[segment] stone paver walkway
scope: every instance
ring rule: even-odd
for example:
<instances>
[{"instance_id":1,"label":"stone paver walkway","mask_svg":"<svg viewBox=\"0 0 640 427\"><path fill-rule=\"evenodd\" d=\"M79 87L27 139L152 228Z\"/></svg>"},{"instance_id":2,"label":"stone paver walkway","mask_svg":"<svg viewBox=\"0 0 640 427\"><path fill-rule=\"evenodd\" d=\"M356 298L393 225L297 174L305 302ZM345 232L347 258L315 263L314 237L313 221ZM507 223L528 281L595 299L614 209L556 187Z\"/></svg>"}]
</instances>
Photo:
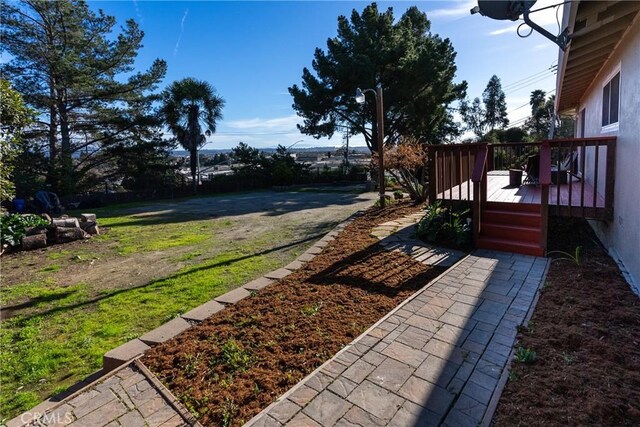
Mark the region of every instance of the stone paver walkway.
<instances>
[{"instance_id":1,"label":"stone paver walkway","mask_svg":"<svg viewBox=\"0 0 640 427\"><path fill-rule=\"evenodd\" d=\"M547 268L547 259L506 253L477 250L406 301L304 380L251 420L246 426L429 426L434 425L473 426L489 423L504 382L503 377L516 335L516 328L523 323L532 305Z\"/></svg>"},{"instance_id":2,"label":"stone paver walkway","mask_svg":"<svg viewBox=\"0 0 640 427\"><path fill-rule=\"evenodd\" d=\"M466 255L465 253L457 250L432 246L417 238L416 233L416 225L424 216L424 212L420 211L397 220L384 223L372 229L371 234L379 239L382 246L386 249L392 251L400 251L412 257L417 261L427 265L435 265L445 267L450 267Z\"/></svg>"},{"instance_id":3,"label":"stone paver walkway","mask_svg":"<svg viewBox=\"0 0 640 427\"><path fill-rule=\"evenodd\" d=\"M59 426L80 427L134 427L153 426L162 427L195 426L200 425L150 373L139 361L133 361L122 368L109 374L97 383L79 392L43 413L29 412L7 424L24 425L31 427Z\"/></svg>"}]
</instances>

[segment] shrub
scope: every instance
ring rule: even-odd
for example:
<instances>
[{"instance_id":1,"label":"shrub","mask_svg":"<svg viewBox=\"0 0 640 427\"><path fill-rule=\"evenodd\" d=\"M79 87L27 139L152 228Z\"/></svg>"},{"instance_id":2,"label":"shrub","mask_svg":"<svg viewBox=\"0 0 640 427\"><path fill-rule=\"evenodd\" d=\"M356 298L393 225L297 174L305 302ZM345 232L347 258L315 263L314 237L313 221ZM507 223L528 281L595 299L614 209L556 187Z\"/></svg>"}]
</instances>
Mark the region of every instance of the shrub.
<instances>
[{"instance_id":1,"label":"shrub","mask_svg":"<svg viewBox=\"0 0 640 427\"><path fill-rule=\"evenodd\" d=\"M402 190L395 190L393 193L394 198L397 200L399 200L403 198L404 196L404 194Z\"/></svg>"},{"instance_id":2,"label":"shrub","mask_svg":"<svg viewBox=\"0 0 640 427\"><path fill-rule=\"evenodd\" d=\"M2 218L0 230L1 230L1 240L2 244L8 244L13 247L20 246L22 238L26 236L27 229L34 227L41 227L49 225L48 221L40 216L31 214L27 215L15 214L10 214Z\"/></svg>"},{"instance_id":3,"label":"shrub","mask_svg":"<svg viewBox=\"0 0 640 427\"><path fill-rule=\"evenodd\" d=\"M536 352L528 348L518 347L515 352L514 357L517 362L528 364L534 363L537 358Z\"/></svg>"},{"instance_id":4,"label":"shrub","mask_svg":"<svg viewBox=\"0 0 640 427\"><path fill-rule=\"evenodd\" d=\"M442 246L466 250L470 249L471 245L471 228L467 218L469 213L469 209L458 211L443 207L440 202L435 202L428 207L424 216L417 226L417 233L419 237L427 242Z\"/></svg>"}]
</instances>

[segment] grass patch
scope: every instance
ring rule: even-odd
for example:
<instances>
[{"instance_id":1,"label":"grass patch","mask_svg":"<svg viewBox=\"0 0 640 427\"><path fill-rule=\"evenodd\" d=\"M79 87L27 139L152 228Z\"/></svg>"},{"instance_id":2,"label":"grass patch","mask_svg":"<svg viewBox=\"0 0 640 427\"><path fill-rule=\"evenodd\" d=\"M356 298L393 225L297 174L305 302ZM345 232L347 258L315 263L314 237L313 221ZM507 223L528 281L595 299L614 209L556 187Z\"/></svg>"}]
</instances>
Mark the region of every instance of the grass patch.
<instances>
[{"instance_id":1,"label":"grass patch","mask_svg":"<svg viewBox=\"0 0 640 427\"><path fill-rule=\"evenodd\" d=\"M50 265L45 267L40 271L43 272L56 272L58 271L63 267L59 264L52 264Z\"/></svg>"},{"instance_id":2,"label":"grass patch","mask_svg":"<svg viewBox=\"0 0 640 427\"><path fill-rule=\"evenodd\" d=\"M84 284L70 288L54 289L56 283L45 281L15 286L3 291L4 300L49 296L45 310L38 313L15 317L4 321L0 333L0 375L2 386L0 393L1 418L10 418L30 408L52 393L73 384L100 367L102 356L105 352L160 325L170 319L258 276L280 265L276 255L252 257L234 261L246 255L243 251L232 251L179 271L171 276L134 289L109 290L101 294L96 302L90 302Z\"/></svg>"},{"instance_id":3,"label":"grass patch","mask_svg":"<svg viewBox=\"0 0 640 427\"><path fill-rule=\"evenodd\" d=\"M48 258L52 260L57 260L70 257L72 256L72 252L68 250L60 250L55 252L51 252L47 254L47 258Z\"/></svg>"}]
</instances>

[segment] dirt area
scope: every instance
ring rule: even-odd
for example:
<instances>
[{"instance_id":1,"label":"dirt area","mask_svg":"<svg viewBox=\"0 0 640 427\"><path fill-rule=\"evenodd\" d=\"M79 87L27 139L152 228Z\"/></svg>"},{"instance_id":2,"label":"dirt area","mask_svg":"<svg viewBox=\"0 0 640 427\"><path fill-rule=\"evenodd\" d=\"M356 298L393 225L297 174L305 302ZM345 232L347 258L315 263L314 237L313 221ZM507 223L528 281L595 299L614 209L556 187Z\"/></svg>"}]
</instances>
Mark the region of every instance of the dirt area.
<instances>
[{"instance_id":1,"label":"dirt area","mask_svg":"<svg viewBox=\"0 0 640 427\"><path fill-rule=\"evenodd\" d=\"M142 360L204 425L241 425L277 398L405 299L441 273L443 269L424 266L403 254L385 251L370 234L371 227L416 211L419 207L401 203L381 211L373 208L350 224L342 234L301 270L211 317L201 324L148 352Z\"/></svg>"},{"instance_id":2,"label":"dirt area","mask_svg":"<svg viewBox=\"0 0 640 427\"><path fill-rule=\"evenodd\" d=\"M537 359L533 364L513 363L509 381L501 398L494 421L496 425L577 425L640 426L640 300L632 291L621 275L616 265L597 241L592 231L584 221L573 220L553 221L549 230L550 250L561 250L568 254L553 254L556 258L574 256L577 245L582 247L579 265L570 260L558 260L553 262L529 327L522 330L518 337L519 345L537 352Z\"/></svg>"},{"instance_id":3,"label":"dirt area","mask_svg":"<svg viewBox=\"0 0 640 427\"><path fill-rule=\"evenodd\" d=\"M359 194L351 187L342 193L339 188L333 193L319 192L262 192L195 198L177 201L167 201L122 208L107 208L99 210L98 217L103 235L90 240L52 246L34 251L13 253L2 258L2 287L7 289L15 285L46 281L52 282L51 287L63 288L82 283L91 288L90 293L96 294L111 289L135 288L231 250L258 253L280 247L284 251L299 247L299 253L325 233L335 224L357 210L369 206L375 197L374 193ZM27 307L28 296L22 294L19 299L3 298L5 305ZM196 234L194 242L171 244L171 240L189 234ZM8 309L2 315L3 319L18 313ZM283 262L287 263L290 256L284 256Z\"/></svg>"}]
</instances>

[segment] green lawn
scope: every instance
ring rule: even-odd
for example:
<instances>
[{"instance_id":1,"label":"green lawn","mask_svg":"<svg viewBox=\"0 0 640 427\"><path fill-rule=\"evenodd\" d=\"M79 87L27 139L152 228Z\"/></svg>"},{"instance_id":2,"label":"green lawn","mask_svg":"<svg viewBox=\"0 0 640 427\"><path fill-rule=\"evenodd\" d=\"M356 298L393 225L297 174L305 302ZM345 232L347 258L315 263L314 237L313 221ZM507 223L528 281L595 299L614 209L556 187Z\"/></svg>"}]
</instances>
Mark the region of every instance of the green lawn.
<instances>
[{"instance_id":1,"label":"green lawn","mask_svg":"<svg viewBox=\"0 0 640 427\"><path fill-rule=\"evenodd\" d=\"M144 217L123 213L136 205L124 205L114 208L97 210L100 227L110 227L107 233L71 249L63 245L50 248L27 266L17 266L28 271L30 280L6 286L0 291L3 306L28 302L30 306L2 323L0 331L0 373L2 385L0 392L0 422L31 408L47 397L63 390L101 367L102 356L105 352L154 328L190 309L289 262L310 245L310 241L279 250L271 250L285 241L296 240L295 230L303 224L304 219L283 221L277 228L258 227L266 220L250 219L187 217L183 222L173 218L158 220L157 216ZM103 289L91 282L67 283L73 276L74 266L86 267L87 263L124 260L137 256L158 253L162 261L182 266L165 277L132 286L124 284ZM235 227L254 227L258 230L248 238L229 239ZM153 269L155 265L141 265L140 268Z\"/></svg>"}]
</instances>

